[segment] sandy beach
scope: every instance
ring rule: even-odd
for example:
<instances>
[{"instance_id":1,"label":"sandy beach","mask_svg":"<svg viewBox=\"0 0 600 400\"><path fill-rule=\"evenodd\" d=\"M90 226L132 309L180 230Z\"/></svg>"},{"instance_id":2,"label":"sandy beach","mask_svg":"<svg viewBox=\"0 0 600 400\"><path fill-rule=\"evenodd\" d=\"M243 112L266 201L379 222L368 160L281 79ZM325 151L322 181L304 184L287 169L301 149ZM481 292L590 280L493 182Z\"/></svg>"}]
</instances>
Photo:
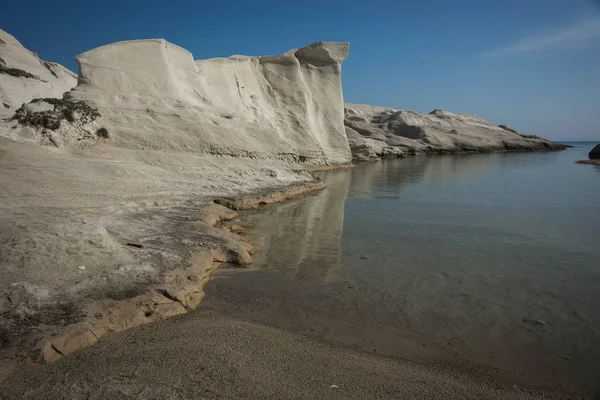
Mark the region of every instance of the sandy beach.
<instances>
[{"instance_id":1,"label":"sandy beach","mask_svg":"<svg viewBox=\"0 0 600 400\"><path fill-rule=\"evenodd\" d=\"M107 336L95 346L78 352L52 365L27 367L9 377L0 387L0 399L114 399L119 398L142 399L363 399L445 399L450 398L473 399L540 399L567 398L474 379L460 373L428 368L377 354L323 343L308 337L207 310L203 309L193 314Z\"/></svg>"}]
</instances>

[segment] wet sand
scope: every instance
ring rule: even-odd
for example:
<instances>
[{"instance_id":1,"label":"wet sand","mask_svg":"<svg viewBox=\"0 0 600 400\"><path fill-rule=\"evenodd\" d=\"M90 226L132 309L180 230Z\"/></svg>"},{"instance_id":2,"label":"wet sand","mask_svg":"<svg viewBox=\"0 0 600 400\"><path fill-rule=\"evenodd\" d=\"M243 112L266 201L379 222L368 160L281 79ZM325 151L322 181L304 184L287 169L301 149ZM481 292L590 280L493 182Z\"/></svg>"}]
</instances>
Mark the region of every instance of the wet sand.
<instances>
[{"instance_id":1,"label":"wet sand","mask_svg":"<svg viewBox=\"0 0 600 400\"><path fill-rule=\"evenodd\" d=\"M439 364L435 367L408 361L397 354L409 355L418 344L419 338L402 335L383 326L379 329L358 323L351 326L326 311L304 306L301 299L310 294L300 281L291 282L287 278L254 270L242 270L224 265L206 287L207 296L197 311L154 324L142 326L102 337L97 345L76 352L50 365L28 365L14 372L0 386L0 399L203 399L542 399L568 399L572 397L525 389L509 384L500 384L473 372L457 358L454 363ZM448 360L448 354L440 354L438 349L432 348L429 356ZM411 353L423 355L423 348Z\"/></svg>"},{"instance_id":2,"label":"wet sand","mask_svg":"<svg viewBox=\"0 0 600 400\"><path fill-rule=\"evenodd\" d=\"M207 399L420 399L515 399L560 398L481 381L462 374L427 368L378 354L325 344L311 338L204 309L191 314L152 325L143 326L104 337L96 346L79 351L53 365L27 367L12 375L0 386L0 399L6 399Z\"/></svg>"}]
</instances>

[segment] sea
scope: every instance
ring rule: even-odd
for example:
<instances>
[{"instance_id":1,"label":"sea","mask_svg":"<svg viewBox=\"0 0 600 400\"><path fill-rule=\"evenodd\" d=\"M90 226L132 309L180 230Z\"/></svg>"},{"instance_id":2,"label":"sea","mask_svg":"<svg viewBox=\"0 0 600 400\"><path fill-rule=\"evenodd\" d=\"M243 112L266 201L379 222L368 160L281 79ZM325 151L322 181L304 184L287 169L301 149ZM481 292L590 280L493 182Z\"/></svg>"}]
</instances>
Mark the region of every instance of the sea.
<instances>
[{"instance_id":1,"label":"sea","mask_svg":"<svg viewBox=\"0 0 600 400\"><path fill-rule=\"evenodd\" d=\"M251 269L241 272L226 269L207 288L208 297L235 295L263 304L256 321L316 338L331 343L442 368L461 371L522 386L575 394L600 395L600 167L574 163L586 157L596 142L564 142L575 147L564 151L548 152L418 156L361 164L357 167L318 173L328 187L321 192L242 214L241 219L251 227L251 239L260 250Z\"/></svg>"}]
</instances>

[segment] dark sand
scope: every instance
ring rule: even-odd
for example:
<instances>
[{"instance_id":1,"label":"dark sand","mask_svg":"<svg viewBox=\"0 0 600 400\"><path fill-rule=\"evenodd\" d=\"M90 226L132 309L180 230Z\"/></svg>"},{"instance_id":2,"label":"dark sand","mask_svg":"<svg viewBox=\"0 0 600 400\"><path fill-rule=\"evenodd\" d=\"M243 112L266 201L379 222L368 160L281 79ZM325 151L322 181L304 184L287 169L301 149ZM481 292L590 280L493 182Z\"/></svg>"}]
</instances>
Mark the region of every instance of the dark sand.
<instances>
[{"instance_id":1,"label":"dark sand","mask_svg":"<svg viewBox=\"0 0 600 400\"><path fill-rule=\"evenodd\" d=\"M51 365L25 367L9 376L0 386L0 399L301 399L506 399L567 398L495 383L444 367L438 368L427 367L383 354L376 348L386 348L380 343L374 343L371 349L365 347L371 333L373 340L384 340L388 332L381 335L366 331L352 342L354 327L344 334L326 331L336 324L333 314L328 325L319 314L289 315L298 312L296 307L287 308L285 295L280 302L252 289L257 282L270 287L264 293L276 293L285 288L278 279L266 282L264 273L222 270L207 287L207 298L198 311L184 316L103 337L96 346L79 351ZM410 340L397 340L401 347L411 345ZM275 326L292 330L303 330L308 334L298 334Z\"/></svg>"}]
</instances>

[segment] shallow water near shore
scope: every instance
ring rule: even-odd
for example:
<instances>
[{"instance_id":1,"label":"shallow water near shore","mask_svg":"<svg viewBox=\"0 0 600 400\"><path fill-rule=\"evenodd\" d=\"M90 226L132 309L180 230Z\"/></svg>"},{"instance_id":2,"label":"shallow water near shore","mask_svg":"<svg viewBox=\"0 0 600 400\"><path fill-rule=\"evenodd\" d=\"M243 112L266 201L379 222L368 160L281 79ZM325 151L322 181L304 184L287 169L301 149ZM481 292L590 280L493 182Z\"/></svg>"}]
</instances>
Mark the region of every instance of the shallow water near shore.
<instances>
[{"instance_id":1,"label":"shallow water near shore","mask_svg":"<svg viewBox=\"0 0 600 400\"><path fill-rule=\"evenodd\" d=\"M386 355L479 374L505 382L566 393L600 395L600 251L600 167L574 164L576 160L585 159L594 143L573 143L576 147L567 151L544 153L486 154L450 156L421 156L362 165L354 169L324 172L319 175L329 187L320 193L244 214L243 220L254 225L250 235L260 249L251 271L222 270L208 286L207 307L328 341Z\"/></svg>"}]
</instances>

